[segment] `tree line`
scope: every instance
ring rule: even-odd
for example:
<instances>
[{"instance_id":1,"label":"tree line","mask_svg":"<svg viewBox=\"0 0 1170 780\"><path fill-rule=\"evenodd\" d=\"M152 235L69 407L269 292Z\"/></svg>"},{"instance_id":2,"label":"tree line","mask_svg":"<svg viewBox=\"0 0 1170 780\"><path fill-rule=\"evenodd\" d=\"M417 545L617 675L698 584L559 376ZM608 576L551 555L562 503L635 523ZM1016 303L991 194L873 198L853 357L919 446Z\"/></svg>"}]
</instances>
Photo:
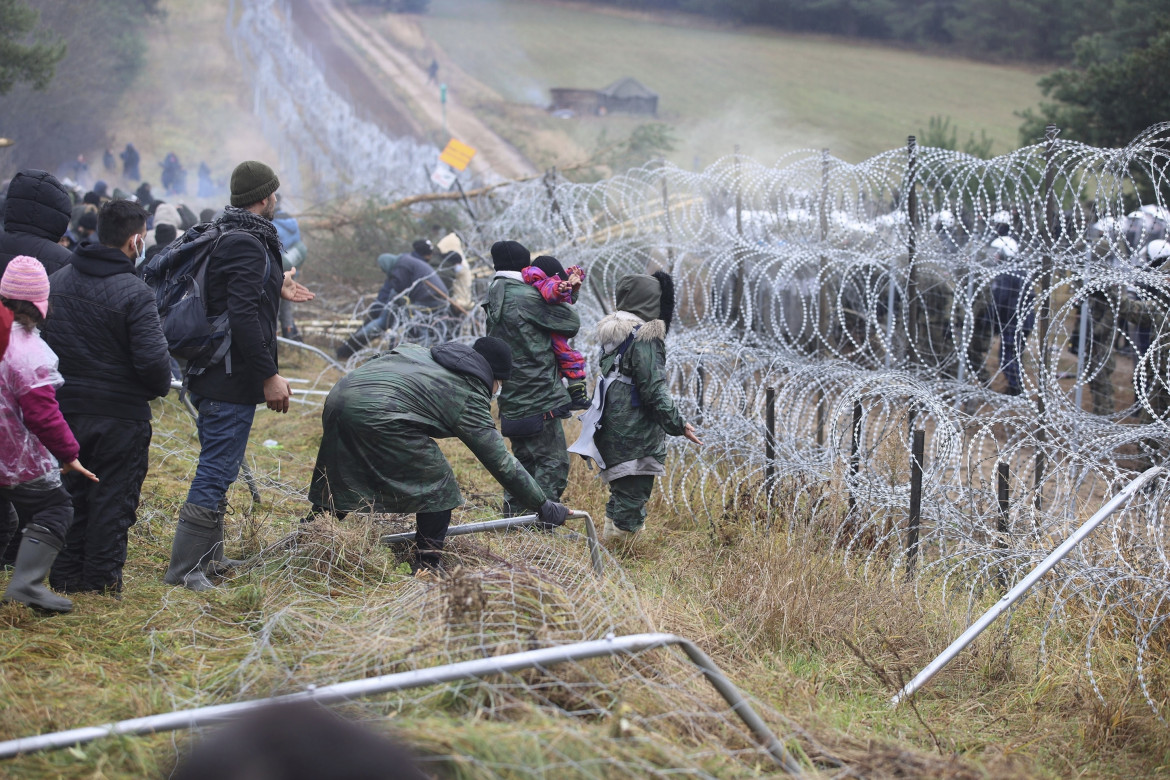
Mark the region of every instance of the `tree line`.
<instances>
[{"instance_id":1,"label":"tree line","mask_svg":"<svg viewBox=\"0 0 1170 780\"><path fill-rule=\"evenodd\" d=\"M790 31L828 34L937 47L980 59L1053 63L1071 62L1082 39L1100 37L1124 40L1131 38L1140 40L1164 26L1170 15L1170 0L584 0L588 3L640 9L690 12L729 22L767 25Z\"/></svg>"},{"instance_id":2,"label":"tree line","mask_svg":"<svg viewBox=\"0 0 1170 780\"><path fill-rule=\"evenodd\" d=\"M63 162L106 141L106 126L119 104L119 99L147 63L145 28L166 18L157 0L0 0L0 135L16 140L16 145L4 151L3 164L10 171L23 166L45 167L51 161Z\"/></svg>"}]
</instances>

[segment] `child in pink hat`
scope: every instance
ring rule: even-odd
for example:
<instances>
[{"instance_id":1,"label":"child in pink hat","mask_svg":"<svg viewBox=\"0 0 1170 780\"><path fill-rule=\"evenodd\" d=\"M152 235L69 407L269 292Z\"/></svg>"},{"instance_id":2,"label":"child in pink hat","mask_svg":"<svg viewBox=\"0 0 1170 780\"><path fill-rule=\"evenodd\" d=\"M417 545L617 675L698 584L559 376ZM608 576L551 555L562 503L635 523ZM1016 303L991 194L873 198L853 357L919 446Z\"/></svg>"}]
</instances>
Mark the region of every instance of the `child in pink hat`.
<instances>
[{"instance_id":1,"label":"child in pink hat","mask_svg":"<svg viewBox=\"0 0 1170 780\"><path fill-rule=\"evenodd\" d=\"M37 328L48 313L49 282L43 265L33 257L17 256L10 261L0 281L0 303L12 313L14 322L6 352L0 362L0 498L12 503L28 522L15 560L13 574L1 600L20 602L50 612L69 612L73 602L54 594L43 583L60 550L73 515L72 501L61 480L61 472L75 470L96 482L97 478L78 462L79 447L58 406L54 389L64 382L57 368L57 357L39 335ZM0 549L4 549L16 529L6 524L7 517L0 519Z\"/></svg>"}]
</instances>

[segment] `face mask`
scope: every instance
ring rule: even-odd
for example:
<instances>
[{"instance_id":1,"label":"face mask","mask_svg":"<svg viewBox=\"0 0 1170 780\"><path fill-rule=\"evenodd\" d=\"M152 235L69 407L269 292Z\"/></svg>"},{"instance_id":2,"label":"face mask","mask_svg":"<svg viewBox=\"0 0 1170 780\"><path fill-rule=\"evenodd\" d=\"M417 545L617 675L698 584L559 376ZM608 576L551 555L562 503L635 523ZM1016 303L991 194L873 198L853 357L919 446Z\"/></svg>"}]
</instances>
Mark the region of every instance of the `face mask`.
<instances>
[{"instance_id":1,"label":"face mask","mask_svg":"<svg viewBox=\"0 0 1170 780\"><path fill-rule=\"evenodd\" d=\"M494 400L498 399L501 394L502 390L502 382L496 388L491 397L493 401Z\"/></svg>"},{"instance_id":2,"label":"face mask","mask_svg":"<svg viewBox=\"0 0 1170 780\"><path fill-rule=\"evenodd\" d=\"M146 249L145 240L142 236L137 236L137 243L139 247L135 262L136 267L141 265L144 262Z\"/></svg>"}]
</instances>

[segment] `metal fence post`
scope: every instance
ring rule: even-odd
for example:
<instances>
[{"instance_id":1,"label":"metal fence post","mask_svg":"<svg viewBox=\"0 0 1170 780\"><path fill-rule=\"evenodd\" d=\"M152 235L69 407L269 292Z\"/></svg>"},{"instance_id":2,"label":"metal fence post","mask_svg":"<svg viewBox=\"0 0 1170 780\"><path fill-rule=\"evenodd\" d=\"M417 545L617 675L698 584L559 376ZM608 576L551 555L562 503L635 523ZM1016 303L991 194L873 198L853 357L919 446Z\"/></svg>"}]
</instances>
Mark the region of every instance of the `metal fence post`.
<instances>
[{"instance_id":1,"label":"metal fence post","mask_svg":"<svg viewBox=\"0 0 1170 780\"><path fill-rule=\"evenodd\" d=\"M913 431L911 470L911 485L909 517L906 548L907 552L907 576L913 576L919 549L919 538L921 511L922 483L924 454L924 445L925 429L919 428Z\"/></svg>"},{"instance_id":2,"label":"metal fence post","mask_svg":"<svg viewBox=\"0 0 1170 780\"><path fill-rule=\"evenodd\" d=\"M850 461L851 476L855 478L858 474L860 467L860 443L863 412L863 408L860 399L857 399L853 407L852 428L852 439ZM850 485L848 492L849 510L851 515L854 510L856 504L852 485Z\"/></svg>"},{"instance_id":3,"label":"metal fence post","mask_svg":"<svg viewBox=\"0 0 1170 780\"><path fill-rule=\"evenodd\" d=\"M1037 400L1038 422L1036 454L1035 459L1034 505L1038 511L1043 505L1043 483L1046 464L1045 447L1047 440L1047 424L1046 403L1049 369L1049 325L1051 310L1051 292L1053 272L1053 243L1052 236L1056 215L1054 195L1055 161L1056 140L1060 130L1054 125L1048 125L1045 134L1045 165L1042 192L1045 226L1042 238L1044 247L1041 266L1041 295L1037 323L1040 359L1037 376L1039 393Z\"/></svg>"},{"instance_id":4,"label":"metal fence post","mask_svg":"<svg viewBox=\"0 0 1170 780\"><path fill-rule=\"evenodd\" d=\"M775 388L770 386L766 390L766 408L765 413L766 419L765 454L765 488L767 492L767 505L770 510L773 505L773 493L775 482L775 463L776 451Z\"/></svg>"},{"instance_id":5,"label":"metal fence post","mask_svg":"<svg viewBox=\"0 0 1170 780\"><path fill-rule=\"evenodd\" d=\"M907 339L917 339L920 313L916 267L917 251L918 209L917 176L918 172L918 150L915 136L911 135L908 139L907 147L908 159L908 183L907 202L908 226L907 241L908 259L906 288L907 304ZM914 343L907 348L912 353L916 347Z\"/></svg>"},{"instance_id":6,"label":"metal fence post","mask_svg":"<svg viewBox=\"0 0 1170 780\"><path fill-rule=\"evenodd\" d=\"M1005 537L1009 531L1010 496L1009 489L1009 464L1005 461L998 461L997 466L997 496L998 502L997 531L999 535L996 546L1001 549L1006 549L1007 545ZM1001 567L997 574L997 579L1001 588L1006 588L1007 584L1006 574Z\"/></svg>"}]
</instances>

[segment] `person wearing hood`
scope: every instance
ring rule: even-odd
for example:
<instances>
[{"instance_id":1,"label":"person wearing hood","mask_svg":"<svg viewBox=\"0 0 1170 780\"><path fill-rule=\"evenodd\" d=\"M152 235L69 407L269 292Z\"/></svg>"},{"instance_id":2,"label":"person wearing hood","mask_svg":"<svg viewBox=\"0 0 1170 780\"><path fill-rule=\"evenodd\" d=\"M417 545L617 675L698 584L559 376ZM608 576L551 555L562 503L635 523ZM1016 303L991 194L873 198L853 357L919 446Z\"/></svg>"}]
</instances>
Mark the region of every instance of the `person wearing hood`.
<instances>
[{"instance_id":1,"label":"person wearing hood","mask_svg":"<svg viewBox=\"0 0 1170 780\"><path fill-rule=\"evenodd\" d=\"M153 196L151 186L149 182L142 182L136 190L134 194L140 204L145 210L146 208L149 212L157 201Z\"/></svg>"},{"instance_id":2,"label":"person wearing hood","mask_svg":"<svg viewBox=\"0 0 1170 780\"><path fill-rule=\"evenodd\" d=\"M536 511L547 527L563 525L569 510L548 497L507 448L491 417L491 400L501 385L513 379L512 355L505 342L483 336L471 347L454 341L429 348L409 343L370 361L346 375L330 390L322 414L323 435L308 495L315 514L330 513L343 517L350 512L416 513L417 566L437 569L452 510L463 502L453 471L433 439L455 437L463 442L513 498L514 503Z\"/></svg>"},{"instance_id":3,"label":"person wearing hood","mask_svg":"<svg viewBox=\"0 0 1170 780\"><path fill-rule=\"evenodd\" d=\"M590 431L595 448L591 456L598 464L602 480L609 486L610 496L606 506L605 541L630 542L643 527L655 477L665 474L666 435L683 436L701 446L692 424L685 422L670 394L666 366L665 337L669 331L674 309L673 281L668 273L659 271L652 275L633 274L623 277L616 286L616 312L603 318L597 325L597 338L601 345L600 380L590 412L600 413L597 430ZM580 453L581 438L572 449Z\"/></svg>"},{"instance_id":4,"label":"person wearing hood","mask_svg":"<svg viewBox=\"0 0 1170 780\"><path fill-rule=\"evenodd\" d=\"M499 400L501 432L511 440L513 454L541 487L547 499L559 501L567 485L570 464L561 420L570 414L571 397L562 381L556 358L550 346L553 334L569 339L576 335L580 327L579 315L572 306L549 306L538 290L522 280L522 269L531 265L531 252L517 241L498 241L490 249L496 272L490 284L485 305L488 333L508 344L513 355L514 379L505 386ZM505 515L515 514L514 496L506 492L502 510Z\"/></svg>"},{"instance_id":5,"label":"person wearing hood","mask_svg":"<svg viewBox=\"0 0 1170 780\"><path fill-rule=\"evenodd\" d=\"M68 189L55 177L45 171L28 169L18 172L11 181L4 205L4 232L0 234L0 275L14 256L22 255L36 257L50 275L68 263L73 253L58 243L68 230L72 216L73 202Z\"/></svg>"},{"instance_id":6,"label":"person wearing hood","mask_svg":"<svg viewBox=\"0 0 1170 780\"><path fill-rule=\"evenodd\" d=\"M123 174L125 178L131 181L138 181L140 178L140 155L132 143L127 143L126 147L119 155L123 162Z\"/></svg>"},{"instance_id":7,"label":"person wearing hood","mask_svg":"<svg viewBox=\"0 0 1170 780\"><path fill-rule=\"evenodd\" d=\"M428 239L418 239L413 244L411 253L402 255L384 254L378 257L377 262L386 275L386 279L369 314L370 320L338 347L336 354L339 359L346 359L365 347L387 330L394 307L404 302L427 313L431 313L444 309L448 301L448 290L429 262L435 248ZM408 340L423 341L429 338L429 332L412 330L406 334Z\"/></svg>"},{"instance_id":8,"label":"person wearing hood","mask_svg":"<svg viewBox=\"0 0 1170 780\"><path fill-rule=\"evenodd\" d=\"M135 260L143 253L147 212L136 203L124 200L105 203L98 217L97 242L80 245L70 264L50 277L50 303L53 313L43 326L43 338L58 356L64 383L57 393L60 408L80 445L81 459L101 474L102 482L92 482L72 473L63 480L73 500L74 518L50 576L50 584L60 592L119 592L122 587L122 569L126 559L128 531L135 523L141 488L147 471L149 446L152 437L150 400L167 395L171 383L170 360L153 293L135 273Z\"/></svg>"},{"instance_id":9,"label":"person wearing hood","mask_svg":"<svg viewBox=\"0 0 1170 780\"><path fill-rule=\"evenodd\" d=\"M278 196L278 206L273 222L282 243L282 265L285 272L293 271L299 274L299 269L307 256L307 247L302 238L297 219L283 209L283 201ZM279 306L278 317L282 337L298 341L302 340L294 322L294 304L290 301L282 299Z\"/></svg>"},{"instance_id":10,"label":"person wearing hood","mask_svg":"<svg viewBox=\"0 0 1170 780\"><path fill-rule=\"evenodd\" d=\"M157 228L164 224L172 225L175 229L177 234L183 232L183 221L179 210L172 204L163 202L158 205L154 213L153 228L146 233L146 248L150 250L158 241L156 236Z\"/></svg>"},{"instance_id":11,"label":"person wearing hood","mask_svg":"<svg viewBox=\"0 0 1170 780\"><path fill-rule=\"evenodd\" d=\"M435 266L450 294L450 305L460 314L466 314L473 308L472 291L472 274L464 255L464 250L461 240L456 233L452 232L440 239L436 246L438 251L433 257L439 258Z\"/></svg>"}]
</instances>

